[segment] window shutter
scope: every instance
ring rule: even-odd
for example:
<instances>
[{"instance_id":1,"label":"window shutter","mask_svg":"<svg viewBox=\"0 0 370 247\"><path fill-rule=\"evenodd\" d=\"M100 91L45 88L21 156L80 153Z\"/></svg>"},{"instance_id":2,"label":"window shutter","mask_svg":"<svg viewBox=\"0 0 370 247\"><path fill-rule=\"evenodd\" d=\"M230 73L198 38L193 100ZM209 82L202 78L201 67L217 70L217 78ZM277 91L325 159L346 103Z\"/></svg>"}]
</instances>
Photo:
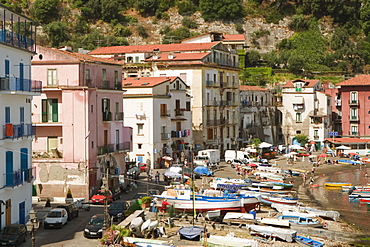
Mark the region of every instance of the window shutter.
<instances>
[{"instance_id":1,"label":"window shutter","mask_svg":"<svg viewBox=\"0 0 370 247\"><path fill-rule=\"evenodd\" d=\"M52 99L52 121L54 122L58 122L58 99Z\"/></svg>"}]
</instances>

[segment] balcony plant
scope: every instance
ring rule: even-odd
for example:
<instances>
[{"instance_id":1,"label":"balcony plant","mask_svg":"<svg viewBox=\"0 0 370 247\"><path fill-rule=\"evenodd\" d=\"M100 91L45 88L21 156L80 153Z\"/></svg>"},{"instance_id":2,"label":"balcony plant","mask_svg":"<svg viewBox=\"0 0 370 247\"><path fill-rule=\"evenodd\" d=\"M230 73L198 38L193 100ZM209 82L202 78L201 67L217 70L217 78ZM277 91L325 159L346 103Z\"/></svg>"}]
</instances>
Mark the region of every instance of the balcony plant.
<instances>
[{"instance_id":1,"label":"balcony plant","mask_svg":"<svg viewBox=\"0 0 370 247\"><path fill-rule=\"evenodd\" d=\"M141 198L141 203L142 209L144 209L150 206L151 202L152 202L152 198L150 196L146 196L146 197Z\"/></svg>"}]
</instances>

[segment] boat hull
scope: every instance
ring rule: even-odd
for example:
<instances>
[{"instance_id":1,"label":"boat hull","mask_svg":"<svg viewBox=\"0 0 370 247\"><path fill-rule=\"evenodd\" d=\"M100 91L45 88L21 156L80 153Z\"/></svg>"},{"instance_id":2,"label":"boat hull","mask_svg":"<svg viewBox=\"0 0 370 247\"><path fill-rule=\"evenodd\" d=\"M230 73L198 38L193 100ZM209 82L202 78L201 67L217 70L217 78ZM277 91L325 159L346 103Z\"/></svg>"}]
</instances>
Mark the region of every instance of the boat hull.
<instances>
[{"instance_id":1,"label":"boat hull","mask_svg":"<svg viewBox=\"0 0 370 247\"><path fill-rule=\"evenodd\" d=\"M277 199L271 198L262 197L261 196L260 201L265 204L270 205L274 203L288 205L295 205L297 204L297 200L288 200L276 198Z\"/></svg>"},{"instance_id":2,"label":"boat hull","mask_svg":"<svg viewBox=\"0 0 370 247\"><path fill-rule=\"evenodd\" d=\"M347 183L333 182L327 182L323 184L325 185L323 186L330 187L337 187L348 186L352 186L352 185L351 183Z\"/></svg>"},{"instance_id":3,"label":"boat hull","mask_svg":"<svg viewBox=\"0 0 370 247\"><path fill-rule=\"evenodd\" d=\"M301 246L318 247L324 246L324 244L309 238L300 236L296 236L295 239L295 241L299 243Z\"/></svg>"}]
</instances>

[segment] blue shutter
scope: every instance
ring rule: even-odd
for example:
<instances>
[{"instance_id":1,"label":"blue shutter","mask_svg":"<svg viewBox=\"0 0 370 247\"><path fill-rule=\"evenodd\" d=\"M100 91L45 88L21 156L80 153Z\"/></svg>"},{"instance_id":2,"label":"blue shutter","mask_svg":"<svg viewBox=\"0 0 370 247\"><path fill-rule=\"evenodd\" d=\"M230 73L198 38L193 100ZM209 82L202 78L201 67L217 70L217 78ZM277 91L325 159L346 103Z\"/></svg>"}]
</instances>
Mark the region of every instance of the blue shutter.
<instances>
[{"instance_id":1,"label":"blue shutter","mask_svg":"<svg viewBox=\"0 0 370 247\"><path fill-rule=\"evenodd\" d=\"M10 123L10 107L5 107L5 123Z\"/></svg>"},{"instance_id":2,"label":"blue shutter","mask_svg":"<svg viewBox=\"0 0 370 247\"><path fill-rule=\"evenodd\" d=\"M24 91L24 65L25 64L21 63L19 65L20 84L20 91Z\"/></svg>"},{"instance_id":3,"label":"blue shutter","mask_svg":"<svg viewBox=\"0 0 370 247\"><path fill-rule=\"evenodd\" d=\"M24 107L20 107L20 123L24 123Z\"/></svg>"},{"instance_id":4,"label":"blue shutter","mask_svg":"<svg viewBox=\"0 0 370 247\"><path fill-rule=\"evenodd\" d=\"M13 186L14 184L13 164L13 152L11 151L7 151L6 154L6 186Z\"/></svg>"},{"instance_id":5,"label":"blue shutter","mask_svg":"<svg viewBox=\"0 0 370 247\"><path fill-rule=\"evenodd\" d=\"M19 224L26 224L25 217L26 216L25 213L25 201L24 201L20 203L19 204Z\"/></svg>"},{"instance_id":6,"label":"blue shutter","mask_svg":"<svg viewBox=\"0 0 370 247\"><path fill-rule=\"evenodd\" d=\"M28 171L28 149L26 148L21 148L20 150L21 154L20 155L21 169L24 175L24 181L28 181L28 174L29 176Z\"/></svg>"},{"instance_id":7,"label":"blue shutter","mask_svg":"<svg viewBox=\"0 0 370 247\"><path fill-rule=\"evenodd\" d=\"M9 60L5 60L5 76L8 77L9 77L10 71L10 61Z\"/></svg>"}]
</instances>

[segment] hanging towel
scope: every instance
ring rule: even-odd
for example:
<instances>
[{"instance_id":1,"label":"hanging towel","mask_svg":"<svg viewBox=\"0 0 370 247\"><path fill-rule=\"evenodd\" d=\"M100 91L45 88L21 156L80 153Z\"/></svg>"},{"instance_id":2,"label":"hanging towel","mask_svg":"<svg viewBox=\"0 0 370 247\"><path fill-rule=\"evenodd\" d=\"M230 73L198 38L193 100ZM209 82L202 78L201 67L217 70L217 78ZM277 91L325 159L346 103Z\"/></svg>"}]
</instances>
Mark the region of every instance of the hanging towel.
<instances>
[{"instance_id":1,"label":"hanging towel","mask_svg":"<svg viewBox=\"0 0 370 247\"><path fill-rule=\"evenodd\" d=\"M9 137L13 136L14 135L13 128L13 124L6 124L6 136Z\"/></svg>"}]
</instances>

